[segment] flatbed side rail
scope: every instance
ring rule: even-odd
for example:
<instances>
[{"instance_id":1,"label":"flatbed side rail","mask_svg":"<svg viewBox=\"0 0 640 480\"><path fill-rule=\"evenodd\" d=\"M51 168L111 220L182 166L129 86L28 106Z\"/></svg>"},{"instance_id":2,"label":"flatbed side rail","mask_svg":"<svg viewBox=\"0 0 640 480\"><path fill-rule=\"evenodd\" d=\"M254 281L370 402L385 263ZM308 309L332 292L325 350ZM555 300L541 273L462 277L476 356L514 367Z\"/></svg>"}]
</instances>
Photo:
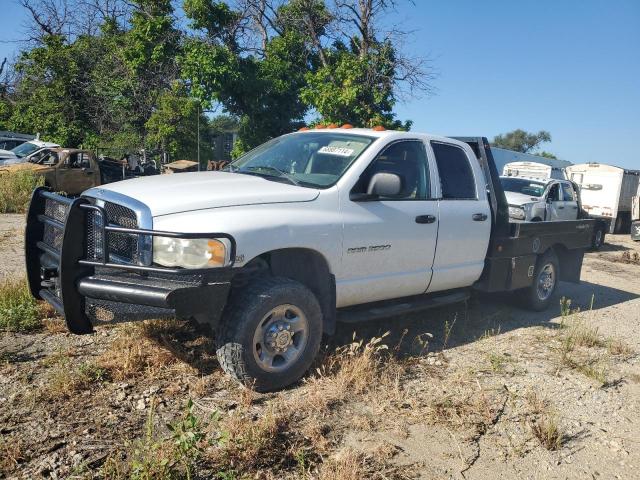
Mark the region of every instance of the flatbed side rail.
<instances>
[{"instance_id":1,"label":"flatbed side rail","mask_svg":"<svg viewBox=\"0 0 640 480\"><path fill-rule=\"evenodd\" d=\"M81 197L73 199L50 192L43 186L33 192L27 215L25 235L25 258L28 284L32 296L49 302L64 318L71 333L89 333L94 329L85 311L85 297L78 292L78 285L81 279L94 275L96 268L118 270L146 275L151 273L176 275L193 278L198 275L205 277L215 269L198 269L168 268L151 264L127 263L112 260L109 248L110 237L114 234L133 236L144 239L151 254L153 236L188 239L205 238L225 238L230 244L229 267L233 266L236 250L235 238L225 233L192 233L170 232L131 228L110 224L105 209L91 203L89 199ZM101 240L100 254L88 259L87 228L89 220ZM89 212L93 212L94 217L89 219ZM96 216L102 220L95 221Z\"/></svg>"}]
</instances>

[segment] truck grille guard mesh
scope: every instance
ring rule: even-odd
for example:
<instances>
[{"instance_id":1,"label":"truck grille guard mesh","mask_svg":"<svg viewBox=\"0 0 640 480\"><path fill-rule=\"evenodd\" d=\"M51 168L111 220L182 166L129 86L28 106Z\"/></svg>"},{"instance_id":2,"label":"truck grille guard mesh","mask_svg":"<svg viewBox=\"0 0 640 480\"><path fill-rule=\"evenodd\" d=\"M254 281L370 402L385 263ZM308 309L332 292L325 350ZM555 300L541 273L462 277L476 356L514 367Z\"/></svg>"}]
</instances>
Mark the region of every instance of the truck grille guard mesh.
<instances>
[{"instance_id":1,"label":"truck grille guard mesh","mask_svg":"<svg viewBox=\"0 0 640 480\"><path fill-rule=\"evenodd\" d=\"M47 301L65 318L69 329L72 333L88 333L92 331L92 325L85 313L85 298L78 293L77 285L80 279L93 275L96 268L117 270L143 274L159 274L185 277L210 273L212 269L197 269L169 268L151 265L153 236L188 239L199 238L226 238L230 244L230 267L235 257L236 241L231 235L224 233L186 233L157 231L138 228L134 212L123 206L107 202L104 207L92 204L89 199L81 197L73 199L52 193L43 187L34 190L28 212L25 242L27 276L30 290L33 296Z\"/></svg>"}]
</instances>

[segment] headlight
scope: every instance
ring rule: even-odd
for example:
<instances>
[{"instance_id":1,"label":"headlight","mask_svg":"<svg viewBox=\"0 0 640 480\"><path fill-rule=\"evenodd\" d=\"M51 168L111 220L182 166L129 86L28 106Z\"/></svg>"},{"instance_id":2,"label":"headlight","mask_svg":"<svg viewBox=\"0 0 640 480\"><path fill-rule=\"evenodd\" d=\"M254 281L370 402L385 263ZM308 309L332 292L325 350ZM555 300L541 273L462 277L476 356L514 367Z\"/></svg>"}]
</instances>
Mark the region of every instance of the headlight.
<instances>
[{"instance_id":1,"label":"headlight","mask_svg":"<svg viewBox=\"0 0 640 480\"><path fill-rule=\"evenodd\" d=\"M515 207L509 206L509 216L516 219L524 219L525 217L525 212L523 208L519 207Z\"/></svg>"},{"instance_id":2,"label":"headlight","mask_svg":"<svg viewBox=\"0 0 640 480\"><path fill-rule=\"evenodd\" d=\"M191 269L223 267L229 263L229 257L230 247L228 239L185 239L154 236L153 243L153 262L168 267L179 267Z\"/></svg>"}]
</instances>

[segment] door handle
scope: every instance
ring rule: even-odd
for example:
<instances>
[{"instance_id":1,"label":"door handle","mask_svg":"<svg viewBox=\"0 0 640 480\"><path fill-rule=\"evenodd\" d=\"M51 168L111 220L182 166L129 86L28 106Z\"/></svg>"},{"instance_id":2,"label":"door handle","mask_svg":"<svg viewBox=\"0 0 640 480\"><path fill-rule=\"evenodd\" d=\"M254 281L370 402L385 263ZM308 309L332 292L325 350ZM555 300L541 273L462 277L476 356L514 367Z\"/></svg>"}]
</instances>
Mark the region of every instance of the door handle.
<instances>
[{"instance_id":1,"label":"door handle","mask_svg":"<svg viewBox=\"0 0 640 480\"><path fill-rule=\"evenodd\" d=\"M487 214L481 213L476 213L472 215L472 219L475 221L483 221L487 220L488 217Z\"/></svg>"},{"instance_id":2,"label":"door handle","mask_svg":"<svg viewBox=\"0 0 640 480\"><path fill-rule=\"evenodd\" d=\"M415 217L415 222L419 224L430 224L435 222L436 220L436 216L432 215L420 215Z\"/></svg>"}]
</instances>

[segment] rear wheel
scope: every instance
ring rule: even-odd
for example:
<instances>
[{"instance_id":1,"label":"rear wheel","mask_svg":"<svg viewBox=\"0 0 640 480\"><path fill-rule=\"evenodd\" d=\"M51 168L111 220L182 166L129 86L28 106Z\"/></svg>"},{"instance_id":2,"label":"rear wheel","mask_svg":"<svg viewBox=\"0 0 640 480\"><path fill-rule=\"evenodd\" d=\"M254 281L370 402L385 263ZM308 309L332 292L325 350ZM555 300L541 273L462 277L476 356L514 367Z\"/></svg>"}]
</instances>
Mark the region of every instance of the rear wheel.
<instances>
[{"instance_id":1,"label":"rear wheel","mask_svg":"<svg viewBox=\"0 0 640 480\"><path fill-rule=\"evenodd\" d=\"M227 309L216 334L217 356L224 371L246 385L262 392L278 390L298 381L310 367L319 349L322 333L322 313L315 295L303 285L290 279L277 277L264 277L232 293Z\"/></svg>"},{"instance_id":2,"label":"rear wheel","mask_svg":"<svg viewBox=\"0 0 640 480\"><path fill-rule=\"evenodd\" d=\"M603 228L602 227L598 227L594 233L592 241L592 250L598 251L601 248L604 243L605 233Z\"/></svg>"},{"instance_id":3,"label":"rear wheel","mask_svg":"<svg viewBox=\"0 0 640 480\"><path fill-rule=\"evenodd\" d=\"M559 264L556 254L550 249L538 259L534 272L532 285L521 291L521 298L527 308L536 311L541 311L547 309L552 302L560 275Z\"/></svg>"}]
</instances>

